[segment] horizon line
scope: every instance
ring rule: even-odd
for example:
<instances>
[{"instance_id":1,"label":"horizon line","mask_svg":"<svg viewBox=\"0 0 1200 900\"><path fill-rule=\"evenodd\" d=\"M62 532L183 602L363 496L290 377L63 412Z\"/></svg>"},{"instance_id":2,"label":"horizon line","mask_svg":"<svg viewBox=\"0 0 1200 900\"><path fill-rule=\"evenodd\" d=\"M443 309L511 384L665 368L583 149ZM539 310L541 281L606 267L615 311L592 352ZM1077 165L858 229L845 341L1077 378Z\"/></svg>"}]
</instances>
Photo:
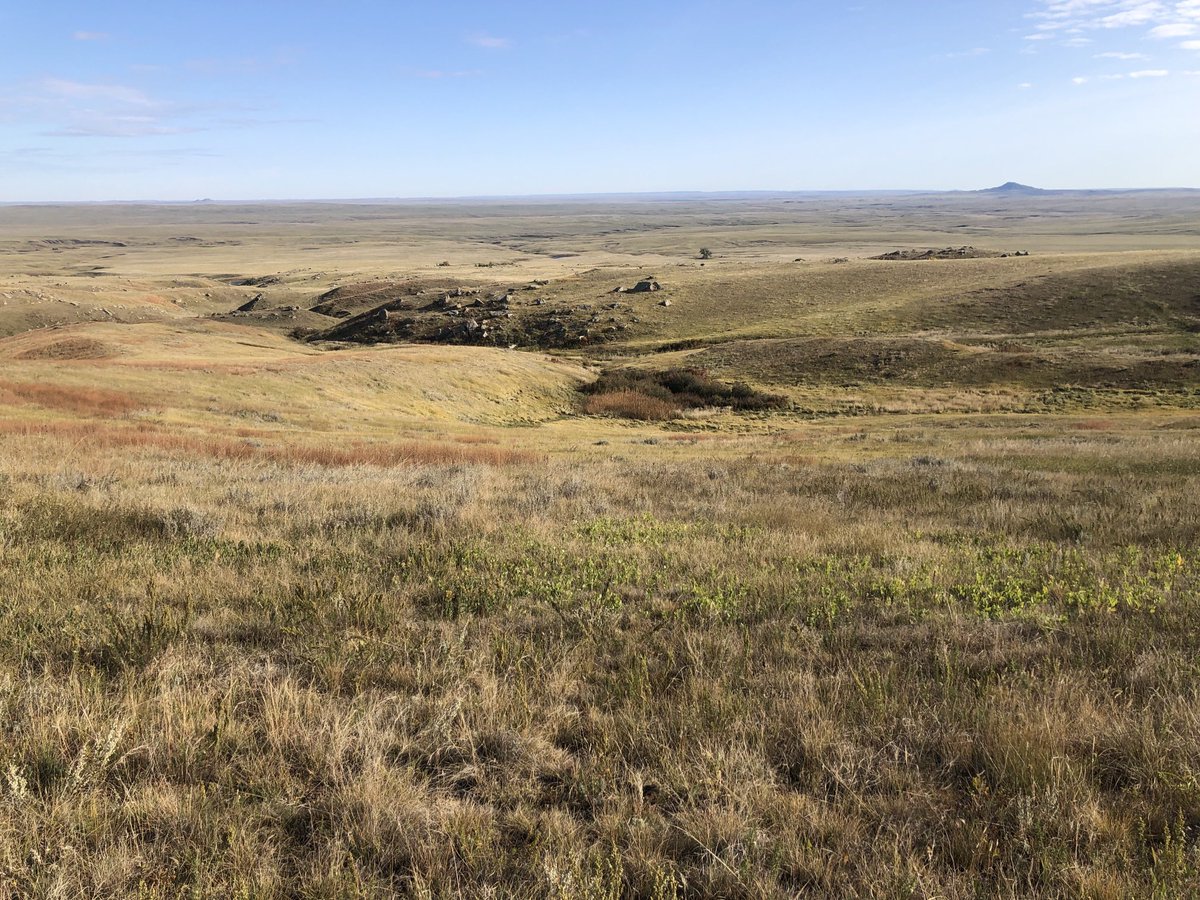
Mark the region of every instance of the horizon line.
<instances>
[{"instance_id":1,"label":"horizon line","mask_svg":"<svg viewBox=\"0 0 1200 900\"><path fill-rule=\"evenodd\" d=\"M328 204L416 203L540 200L580 200L610 198L649 199L692 198L732 199L752 197L831 196L1006 194L1023 193L1030 195L1057 194L1079 194L1200 192L1200 188L1179 186L1139 187L1043 188L1010 182L1003 186L979 189L957 188L752 189L748 190L719 190L617 191L515 194L482 194L360 197L293 197L166 199L118 199L0 200L0 206L107 205L176 205L180 206L313 203ZM1013 190L1005 190L1009 185L1015 185Z\"/></svg>"}]
</instances>

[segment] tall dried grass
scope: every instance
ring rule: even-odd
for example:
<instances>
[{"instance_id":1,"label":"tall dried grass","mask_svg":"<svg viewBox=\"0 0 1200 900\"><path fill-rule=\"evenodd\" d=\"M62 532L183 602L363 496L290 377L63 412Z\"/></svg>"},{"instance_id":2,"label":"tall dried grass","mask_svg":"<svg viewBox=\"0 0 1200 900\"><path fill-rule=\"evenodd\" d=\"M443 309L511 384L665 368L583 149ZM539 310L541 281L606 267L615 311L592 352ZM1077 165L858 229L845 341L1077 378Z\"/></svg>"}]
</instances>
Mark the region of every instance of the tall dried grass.
<instances>
[{"instance_id":1,"label":"tall dried grass","mask_svg":"<svg viewBox=\"0 0 1200 900\"><path fill-rule=\"evenodd\" d=\"M60 410L87 416L115 417L146 407L144 401L128 393L93 387L89 388L49 384L26 383L3 380L0 384L0 402L13 403L32 403L49 409Z\"/></svg>"},{"instance_id":2,"label":"tall dried grass","mask_svg":"<svg viewBox=\"0 0 1200 900\"><path fill-rule=\"evenodd\" d=\"M476 464L500 466L533 464L545 458L532 451L485 445L470 445L415 441L380 443L353 441L341 446L322 446L287 443L266 444L259 440L238 440L217 436L195 436L165 431L150 425L121 427L81 422L0 421L0 434L31 437L53 437L95 449L143 449L184 456L239 460L261 460L286 465L315 465L329 467Z\"/></svg>"},{"instance_id":3,"label":"tall dried grass","mask_svg":"<svg viewBox=\"0 0 1200 900\"><path fill-rule=\"evenodd\" d=\"M588 396L584 402L584 411L590 415L612 416L645 421L663 421L675 417L679 412L678 406L667 401L632 390L622 390Z\"/></svg>"}]
</instances>

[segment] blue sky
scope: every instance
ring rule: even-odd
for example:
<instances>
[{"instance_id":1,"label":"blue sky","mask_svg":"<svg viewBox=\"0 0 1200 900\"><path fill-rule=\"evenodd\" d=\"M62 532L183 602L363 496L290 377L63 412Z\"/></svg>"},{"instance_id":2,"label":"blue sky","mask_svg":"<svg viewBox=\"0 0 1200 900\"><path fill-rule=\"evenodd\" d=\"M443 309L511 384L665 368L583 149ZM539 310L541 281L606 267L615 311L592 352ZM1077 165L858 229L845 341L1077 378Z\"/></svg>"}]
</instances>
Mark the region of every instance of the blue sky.
<instances>
[{"instance_id":1,"label":"blue sky","mask_svg":"<svg viewBox=\"0 0 1200 900\"><path fill-rule=\"evenodd\" d=\"M1200 0L904 0L834 3L731 0L576 2L277 2L270 0L143 2L44 2L0 4L0 200L349 198L690 190L935 189L980 188L1011 179L1051 187L1200 186Z\"/></svg>"}]
</instances>

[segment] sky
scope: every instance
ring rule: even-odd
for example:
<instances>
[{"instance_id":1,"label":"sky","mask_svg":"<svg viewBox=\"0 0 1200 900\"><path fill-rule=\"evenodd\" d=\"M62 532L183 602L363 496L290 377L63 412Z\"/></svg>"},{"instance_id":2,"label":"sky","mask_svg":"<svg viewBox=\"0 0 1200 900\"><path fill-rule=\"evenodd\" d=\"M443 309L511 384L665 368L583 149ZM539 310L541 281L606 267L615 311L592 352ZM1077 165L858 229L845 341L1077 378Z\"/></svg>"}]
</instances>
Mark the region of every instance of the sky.
<instances>
[{"instance_id":1,"label":"sky","mask_svg":"<svg viewBox=\"0 0 1200 900\"><path fill-rule=\"evenodd\" d=\"M1200 0L869 0L839 4L798 0L659 0L459 2L222 0L0 3L0 201L377 198L688 191L926 189L979 189L1012 180L1049 188L1200 187Z\"/></svg>"}]
</instances>

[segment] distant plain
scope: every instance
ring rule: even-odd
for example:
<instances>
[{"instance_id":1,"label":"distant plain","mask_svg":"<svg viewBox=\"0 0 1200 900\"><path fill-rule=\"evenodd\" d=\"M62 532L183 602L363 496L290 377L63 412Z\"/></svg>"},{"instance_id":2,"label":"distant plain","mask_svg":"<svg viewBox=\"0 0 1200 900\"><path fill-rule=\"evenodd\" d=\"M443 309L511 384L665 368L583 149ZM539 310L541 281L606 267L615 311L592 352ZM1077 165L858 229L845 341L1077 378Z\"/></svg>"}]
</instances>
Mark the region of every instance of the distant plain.
<instances>
[{"instance_id":1,"label":"distant plain","mask_svg":"<svg viewBox=\"0 0 1200 900\"><path fill-rule=\"evenodd\" d=\"M335 203L0 206L0 896L495 897L1190 897L1200 876L1200 192L771 195ZM896 251L953 250L949 259L875 259Z\"/></svg>"}]
</instances>

